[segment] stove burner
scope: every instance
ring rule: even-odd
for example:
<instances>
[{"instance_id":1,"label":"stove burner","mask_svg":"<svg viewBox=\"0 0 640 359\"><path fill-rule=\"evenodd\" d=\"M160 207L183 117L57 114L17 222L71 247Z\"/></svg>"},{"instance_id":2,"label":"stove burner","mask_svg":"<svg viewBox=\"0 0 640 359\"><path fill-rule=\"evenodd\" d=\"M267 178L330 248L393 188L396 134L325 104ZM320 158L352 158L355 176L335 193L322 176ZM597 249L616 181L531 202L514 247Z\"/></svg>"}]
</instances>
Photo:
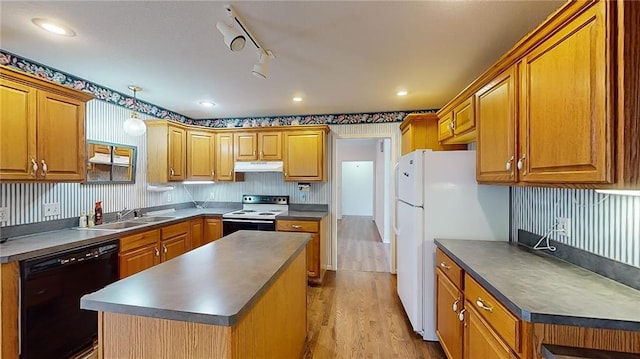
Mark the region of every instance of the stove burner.
<instances>
[{"instance_id":1,"label":"stove burner","mask_svg":"<svg viewBox=\"0 0 640 359\"><path fill-rule=\"evenodd\" d=\"M258 213L258 215L267 216L275 215L275 213L269 212L261 212L263 213Z\"/></svg>"}]
</instances>

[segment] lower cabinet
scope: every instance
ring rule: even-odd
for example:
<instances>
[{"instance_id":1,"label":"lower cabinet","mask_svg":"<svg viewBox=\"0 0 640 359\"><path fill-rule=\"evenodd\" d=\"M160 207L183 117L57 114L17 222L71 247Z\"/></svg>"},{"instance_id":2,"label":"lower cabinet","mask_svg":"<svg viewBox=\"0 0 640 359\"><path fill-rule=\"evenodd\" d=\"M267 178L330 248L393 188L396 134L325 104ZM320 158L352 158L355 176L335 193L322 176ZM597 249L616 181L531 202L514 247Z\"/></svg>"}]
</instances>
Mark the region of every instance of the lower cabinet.
<instances>
[{"instance_id":1,"label":"lower cabinet","mask_svg":"<svg viewBox=\"0 0 640 359\"><path fill-rule=\"evenodd\" d=\"M223 236L222 223L221 218L204 218L204 233L203 244L207 244L221 238Z\"/></svg>"},{"instance_id":2,"label":"lower cabinet","mask_svg":"<svg viewBox=\"0 0 640 359\"><path fill-rule=\"evenodd\" d=\"M321 220L277 220L276 227L276 231L295 232L303 232L311 234L311 240L307 245L306 249L307 255L307 264L308 282L312 284L321 284L323 280L325 269L321 259L324 258L324 249L326 241L325 218Z\"/></svg>"},{"instance_id":3,"label":"lower cabinet","mask_svg":"<svg viewBox=\"0 0 640 359\"><path fill-rule=\"evenodd\" d=\"M466 312L464 338L464 359L484 359L488 358L497 359L503 359L517 358L511 352L508 346L503 343L476 311L473 304L467 301L465 305Z\"/></svg>"},{"instance_id":4,"label":"lower cabinet","mask_svg":"<svg viewBox=\"0 0 640 359\"><path fill-rule=\"evenodd\" d=\"M190 221L191 231L191 248L194 249L204 244L204 233L203 228L204 218L199 218Z\"/></svg>"},{"instance_id":5,"label":"lower cabinet","mask_svg":"<svg viewBox=\"0 0 640 359\"><path fill-rule=\"evenodd\" d=\"M463 359L463 323L460 319L459 313L462 311L464 304L462 292L448 279L441 269L436 268L436 302L437 306L436 313L436 333L443 349L449 359Z\"/></svg>"},{"instance_id":6,"label":"lower cabinet","mask_svg":"<svg viewBox=\"0 0 640 359\"><path fill-rule=\"evenodd\" d=\"M160 263L161 259L159 254L159 250L157 242L150 244L125 252L121 252L119 256L119 275L121 279L150 268Z\"/></svg>"},{"instance_id":7,"label":"lower cabinet","mask_svg":"<svg viewBox=\"0 0 640 359\"><path fill-rule=\"evenodd\" d=\"M161 257L162 262L169 260L187 252L190 249L188 245L188 233L187 233L166 240L162 240L161 243L162 250Z\"/></svg>"}]
</instances>

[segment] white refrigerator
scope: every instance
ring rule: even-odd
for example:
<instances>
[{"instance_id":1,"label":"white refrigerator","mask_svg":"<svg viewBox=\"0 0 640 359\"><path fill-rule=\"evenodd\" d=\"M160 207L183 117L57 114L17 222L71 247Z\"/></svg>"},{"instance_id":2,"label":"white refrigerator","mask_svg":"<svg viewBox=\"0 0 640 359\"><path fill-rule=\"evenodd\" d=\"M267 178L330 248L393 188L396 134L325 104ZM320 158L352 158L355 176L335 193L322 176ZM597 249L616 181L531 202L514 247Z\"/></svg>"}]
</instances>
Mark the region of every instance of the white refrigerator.
<instances>
[{"instance_id":1,"label":"white refrigerator","mask_svg":"<svg viewBox=\"0 0 640 359\"><path fill-rule=\"evenodd\" d=\"M397 268L397 291L414 331L420 334L424 340L437 341L435 330L435 249L434 238L447 239L508 240L509 222L509 188L505 186L492 186L478 185L476 181L476 151L442 151L418 150L401 157L396 168L396 217L395 221Z\"/></svg>"}]
</instances>

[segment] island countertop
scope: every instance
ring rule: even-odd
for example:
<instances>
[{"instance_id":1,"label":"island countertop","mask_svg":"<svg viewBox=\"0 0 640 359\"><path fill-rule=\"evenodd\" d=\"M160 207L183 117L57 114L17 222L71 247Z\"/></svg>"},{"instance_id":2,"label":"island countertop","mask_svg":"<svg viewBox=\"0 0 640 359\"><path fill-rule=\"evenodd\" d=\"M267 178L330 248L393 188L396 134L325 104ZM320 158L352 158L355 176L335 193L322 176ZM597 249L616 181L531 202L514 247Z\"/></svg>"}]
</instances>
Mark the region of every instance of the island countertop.
<instances>
[{"instance_id":1,"label":"island countertop","mask_svg":"<svg viewBox=\"0 0 640 359\"><path fill-rule=\"evenodd\" d=\"M161 264L112 284L99 291L83 296L80 305L84 309L223 326L233 326L252 306L305 247L310 238L308 233L271 232L265 231L239 231Z\"/></svg>"},{"instance_id":2,"label":"island countertop","mask_svg":"<svg viewBox=\"0 0 640 359\"><path fill-rule=\"evenodd\" d=\"M522 320L537 323L544 323L635 331L640 331L640 291L624 285L585 269L552 257L533 252L505 242L436 239L436 244L471 276Z\"/></svg>"}]
</instances>

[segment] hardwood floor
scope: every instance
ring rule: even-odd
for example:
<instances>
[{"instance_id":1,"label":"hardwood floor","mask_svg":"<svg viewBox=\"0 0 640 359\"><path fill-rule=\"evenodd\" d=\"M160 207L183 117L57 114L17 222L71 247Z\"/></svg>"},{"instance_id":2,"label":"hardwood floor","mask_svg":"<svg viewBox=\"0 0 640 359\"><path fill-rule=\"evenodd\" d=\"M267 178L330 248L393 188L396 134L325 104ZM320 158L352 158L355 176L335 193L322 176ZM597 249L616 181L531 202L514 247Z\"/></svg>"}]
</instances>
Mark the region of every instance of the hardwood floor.
<instances>
[{"instance_id":1,"label":"hardwood floor","mask_svg":"<svg viewBox=\"0 0 640 359\"><path fill-rule=\"evenodd\" d=\"M444 359L445 355L438 342L426 342L413 332L396 292L396 276L389 273L389 252L388 245L382 243L379 234L371 217L343 216L338 225L338 271L327 271L323 285L316 287L308 287L307 303L308 309L308 328L306 348L303 357L320 359L329 358L409 358Z\"/></svg>"},{"instance_id":2,"label":"hardwood floor","mask_svg":"<svg viewBox=\"0 0 640 359\"><path fill-rule=\"evenodd\" d=\"M370 216L343 216L341 220L338 220L337 237L338 246L337 251L338 256L337 261L337 270L373 271L376 272L389 272L390 268L389 259L389 244L383 243L376 227L375 223Z\"/></svg>"},{"instance_id":3,"label":"hardwood floor","mask_svg":"<svg viewBox=\"0 0 640 359\"><path fill-rule=\"evenodd\" d=\"M396 277L388 273L349 271L328 271L322 286L308 288L308 324L307 343L303 358L411 358L444 359L445 355L437 342L425 342L413 332L396 293Z\"/></svg>"}]
</instances>

